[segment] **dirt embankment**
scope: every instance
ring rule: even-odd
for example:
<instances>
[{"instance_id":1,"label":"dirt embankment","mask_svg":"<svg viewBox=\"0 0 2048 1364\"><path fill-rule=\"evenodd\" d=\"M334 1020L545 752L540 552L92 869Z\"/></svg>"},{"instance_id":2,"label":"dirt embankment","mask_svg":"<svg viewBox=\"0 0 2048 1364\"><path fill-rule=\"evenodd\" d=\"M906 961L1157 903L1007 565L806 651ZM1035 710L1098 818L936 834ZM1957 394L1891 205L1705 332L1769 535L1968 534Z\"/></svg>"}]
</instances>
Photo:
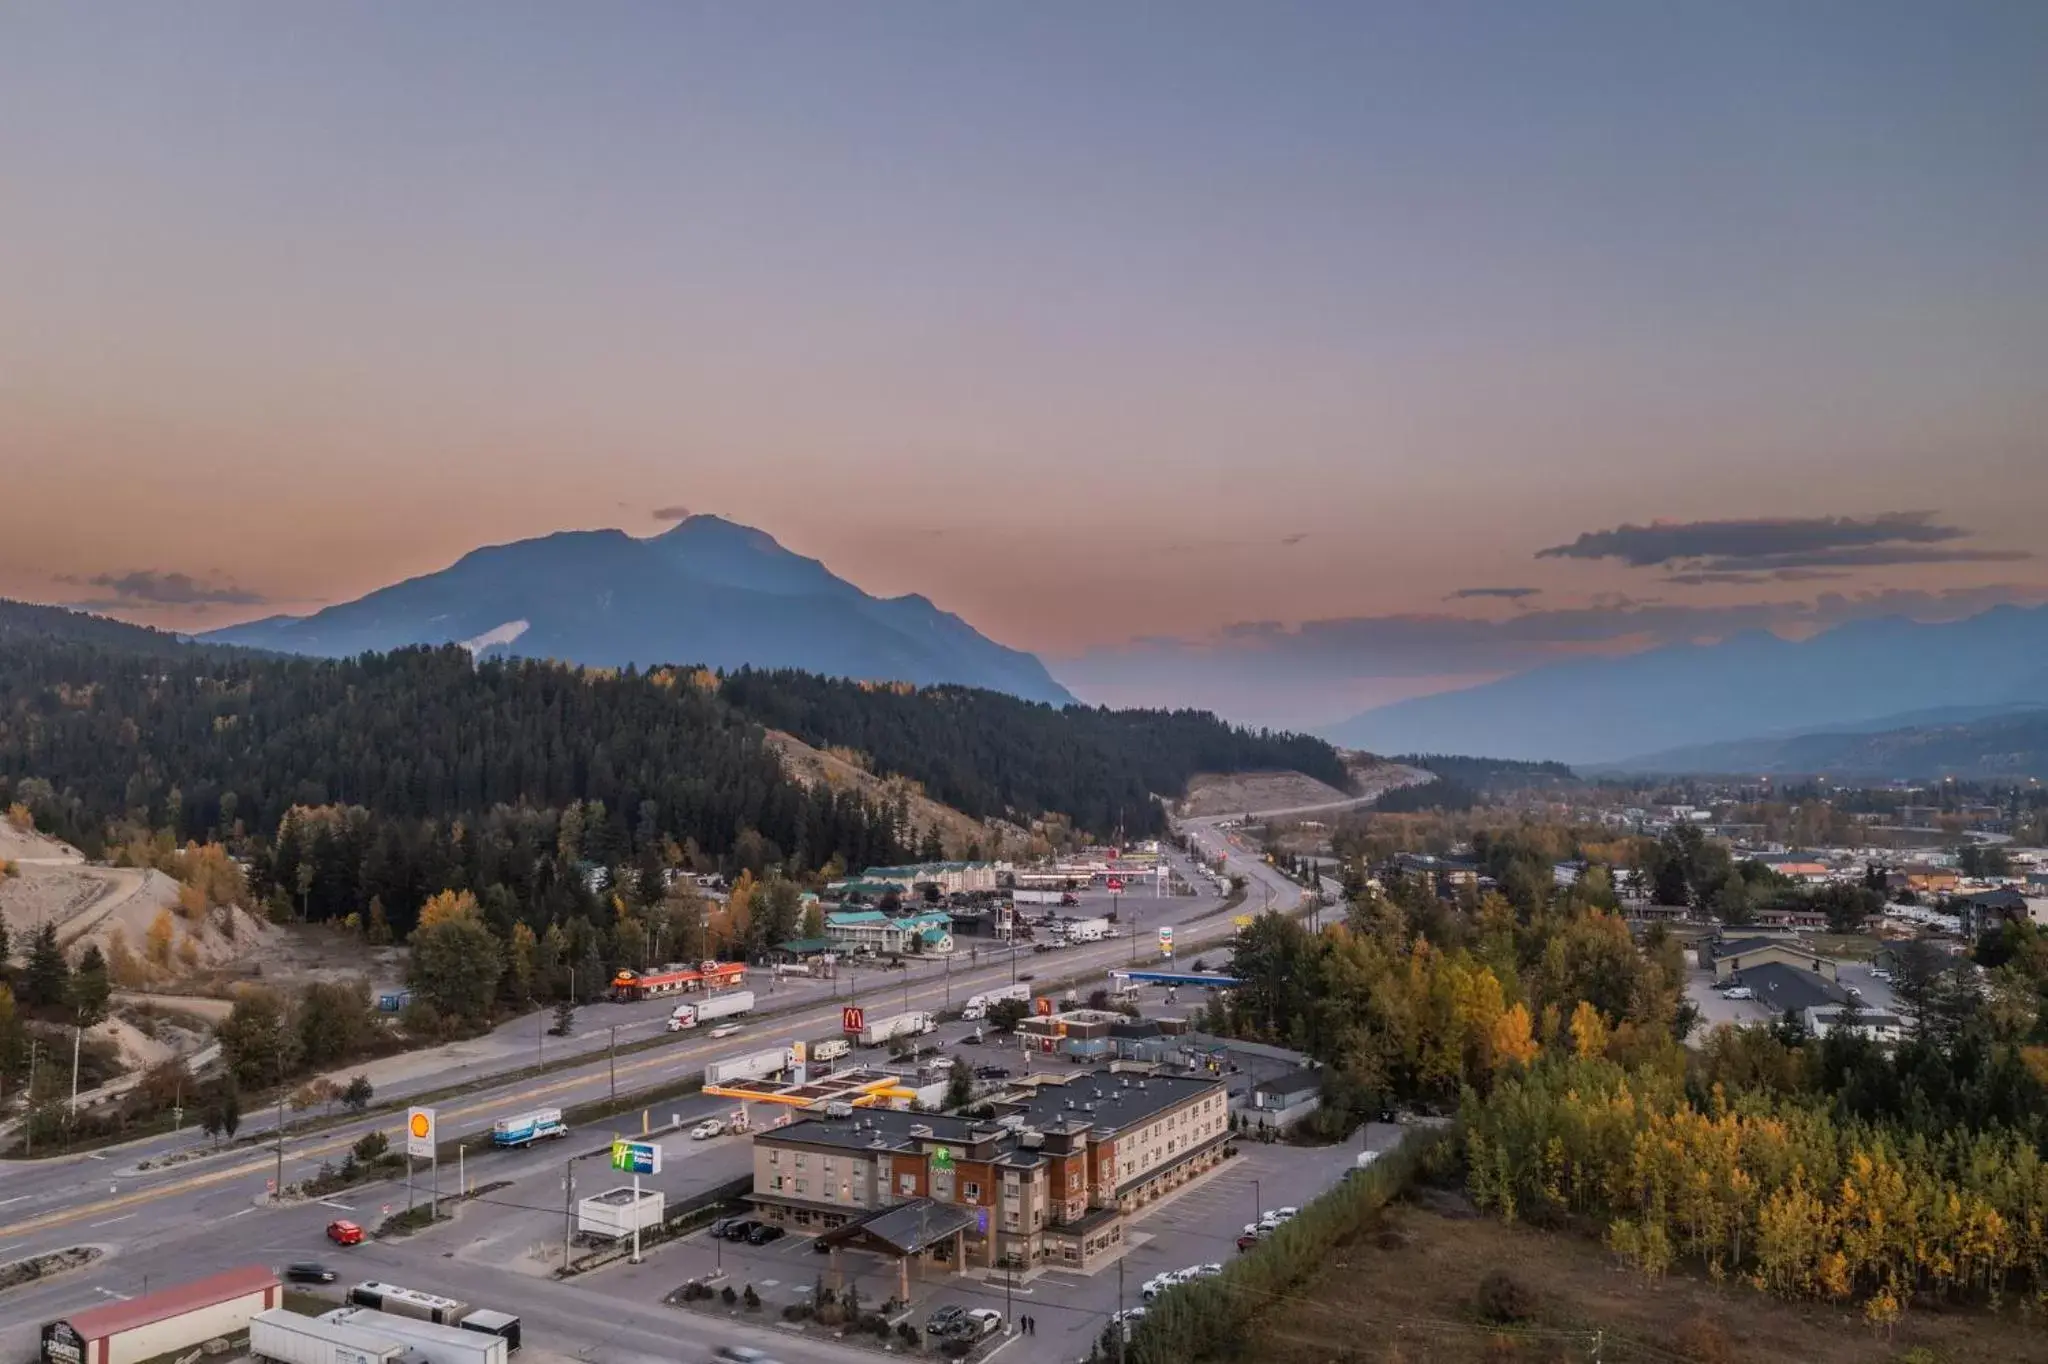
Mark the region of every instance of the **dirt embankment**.
<instances>
[{"instance_id":1,"label":"dirt embankment","mask_svg":"<svg viewBox=\"0 0 2048 1364\"><path fill-rule=\"evenodd\" d=\"M919 783L906 778L878 776L864 766L860 756L817 749L784 732L770 730L767 738L779 753L789 773L807 786L827 785L836 790L858 790L872 800L892 802L900 796L906 799L917 842L927 828L937 828L948 857L963 858L972 846L978 846L983 857L993 859L1032 854L1032 835L1020 826L997 820L981 821L928 797Z\"/></svg>"},{"instance_id":2,"label":"dirt embankment","mask_svg":"<svg viewBox=\"0 0 2048 1364\"><path fill-rule=\"evenodd\" d=\"M1226 774L1199 774L1190 780L1188 793L1179 806L1182 815L1195 817L1231 815L1270 809L1294 808L1330 804L1351 799L1354 795L1296 771Z\"/></svg>"}]
</instances>

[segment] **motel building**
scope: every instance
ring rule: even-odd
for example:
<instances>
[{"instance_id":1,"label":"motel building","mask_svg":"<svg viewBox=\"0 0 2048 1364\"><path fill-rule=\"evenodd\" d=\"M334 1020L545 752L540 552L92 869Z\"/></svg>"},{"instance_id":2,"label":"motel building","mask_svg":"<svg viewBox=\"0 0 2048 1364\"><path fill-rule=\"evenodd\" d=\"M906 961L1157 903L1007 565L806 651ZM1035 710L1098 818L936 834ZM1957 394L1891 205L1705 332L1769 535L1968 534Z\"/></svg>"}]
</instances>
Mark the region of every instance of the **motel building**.
<instances>
[{"instance_id":1,"label":"motel building","mask_svg":"<svg viewBox=\"0 0 2048 1364\"><path fill-rule=\"evenodd\" d=\"M897 1257L907 1293L909 1261L923 1258L952 1267L1089 1268L1122 1245L1129 1215L1219 1165L1229 1133L1227 1088L1221 1079L1105 1069L1087 1073L1041 1076L993 1101L994 1117L982 1119L841 1105L759 1133L754 1140L754 1186L750 1200L760 1217L798 1231L825 1234L834 1250L849 1246Z\"/></svg>"}]
</instances>

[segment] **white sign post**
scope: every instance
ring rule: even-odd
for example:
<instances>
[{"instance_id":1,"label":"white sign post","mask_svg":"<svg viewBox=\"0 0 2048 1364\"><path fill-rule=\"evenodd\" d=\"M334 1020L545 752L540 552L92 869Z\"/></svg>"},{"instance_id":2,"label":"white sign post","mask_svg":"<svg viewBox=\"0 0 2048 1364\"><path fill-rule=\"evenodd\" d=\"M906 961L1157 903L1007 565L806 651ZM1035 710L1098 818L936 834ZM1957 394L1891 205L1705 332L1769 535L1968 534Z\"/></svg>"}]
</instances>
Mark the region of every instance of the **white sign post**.
<instances>
[{"instance_id":1,"label":"white sign post","mask_svg":"<svg viewBox=\"0 0 2048 1364\"><path fill-rule=\"evenodd\" d=\"M640 1249L641 1197L640 1175L660 1174L663 1148L658 1143L617 1140L611 1146L611 1165L615 1170L633 1173L633 1243L630 1263L641 1263Z\"/></svg>"},{"instance_id":2,"label":"white sign post","mask_svg":"<svg viewBox=\"0 0 2048 1364\"><path fill-rule=\"evenodd\" d=\"M413 1173L413 1162L416 1157L434 1158L436 1147L436 1118L434 1108L416 1107L408 1110L406 1132L408 1213L414 1208ZM437 1165L435 1172L437 1184Z\"/></svg>"}]
</instances>

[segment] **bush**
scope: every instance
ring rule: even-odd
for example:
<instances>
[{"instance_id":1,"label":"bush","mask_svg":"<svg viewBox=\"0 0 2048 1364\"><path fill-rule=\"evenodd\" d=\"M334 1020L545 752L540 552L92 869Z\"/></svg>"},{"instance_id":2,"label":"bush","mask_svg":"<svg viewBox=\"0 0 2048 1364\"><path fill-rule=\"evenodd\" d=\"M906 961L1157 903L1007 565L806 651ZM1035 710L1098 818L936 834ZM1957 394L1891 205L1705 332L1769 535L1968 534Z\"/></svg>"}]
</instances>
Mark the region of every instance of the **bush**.
<instances>
[{"instance_id":1,"label":"bush","mask_svg":"<svg viewBox=\"0 0 2048 1364\"><path fill-rule=\"evenodd\" d=\"M879 1338L885 1339L891 1332L892 1328L890 1323L886 1317L879 1313L875 1313L866 1318L863 1324L865 1330Z\"/></svg>"},{"instance_id":2,"label":"bush","mask_svg":"<svg viewBox=\"0 0 2048 1364\"><path fill-rule=\"evenodd\" d=\"M368 1164L376 1163L387 1154L389 1145L388 1138L380 1131L374 1131L365 1135L354 1144L352 1151L354 1158L361 1163Z\"/></svg>"},{"instance_id":3,"label":"bush","mask_svg":"<svg viewBox=\"0 0 2048 1364\"><path fill-rule=\"evenodd\" d=\"M758 1310L761 1305L761 1299L753 1286L749 1283L745 1288L742 1296L745 1307L749 1310Z\"/></svg>"},{"instance_id":4,"label":"bush","mask_svg":"<svg viewBox=\"0 0 2048 1364\"><path fill-rule=\"evenodd\" d=\"M920 1342L920 1334L918 1328L908 1321L899 1324L897 1328L897 1334L908 1348L916 1348Z\"/></svg>"},{"instance_id":5,"label":"bush","mask_svg":"<svg viewBox=\"0 0 2048 1364\"><path fill-rule=\"evenodd\" d=\"M1486 1320L1503 1324L1513 1324L1528 1320L1535 1312L1534 1294L1505 1270L1490 1271L1482 1280L1477 1291L1477 1305L1480 1315Z\"/></svg>"},{"instance_id":6,"label":"bush","mask_svg":"<svg viewBox=\"0 0 2048 1364\"><path fill-rule=\"evenodd\" d=\"M1718 1323L1704 1315L1696 1315L1679 1326L1672 1343L1676 1352L1695 1364L1731 1364L1734 1355L1726 1333Z\"/></svg>"},{"instance_id":7,"label":"bush","mask_svg":"<svg viewBox=\"0 0 2048 1364\"><path fill-rule=\"evenodd\" d=\"M781 1314L785 1321L800 1322L808 1319L814 1314L811 1306L805 1303L790 1303L783 1308Z\"/></svg>"},{"instance_id":8,"label":"bush","mask_svg":"<svg viewBox=\"0 0 2048 1364\"><path fill-rule=\"evenodd\" d=\"M737 1302L738 1296L728 1283L721 1291L720 1298L725 1306L730 1307Z\"/></svg>"}]
</instances>

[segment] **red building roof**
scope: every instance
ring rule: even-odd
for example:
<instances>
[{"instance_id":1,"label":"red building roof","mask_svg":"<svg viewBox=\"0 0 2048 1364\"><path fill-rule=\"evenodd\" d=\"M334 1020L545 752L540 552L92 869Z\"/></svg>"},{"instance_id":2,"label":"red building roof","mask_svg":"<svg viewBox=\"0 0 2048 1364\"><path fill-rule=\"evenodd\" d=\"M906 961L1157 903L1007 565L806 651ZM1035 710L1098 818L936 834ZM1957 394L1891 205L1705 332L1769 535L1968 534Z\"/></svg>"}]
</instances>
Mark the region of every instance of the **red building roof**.
<instances>
[{"instance_id":1,"label":"red building roof","mask_svg":"<svg viewBox=\"0 0 2048 1364\"><path fill-rule=\"evenodd\" d=\"M276 1274L268 1267L252 1266L228 1271L129 1300L112 1302L63 1318L86 1342L99 1339L269 1288L281 1287Z\"/></svg>"}]
</instances>

